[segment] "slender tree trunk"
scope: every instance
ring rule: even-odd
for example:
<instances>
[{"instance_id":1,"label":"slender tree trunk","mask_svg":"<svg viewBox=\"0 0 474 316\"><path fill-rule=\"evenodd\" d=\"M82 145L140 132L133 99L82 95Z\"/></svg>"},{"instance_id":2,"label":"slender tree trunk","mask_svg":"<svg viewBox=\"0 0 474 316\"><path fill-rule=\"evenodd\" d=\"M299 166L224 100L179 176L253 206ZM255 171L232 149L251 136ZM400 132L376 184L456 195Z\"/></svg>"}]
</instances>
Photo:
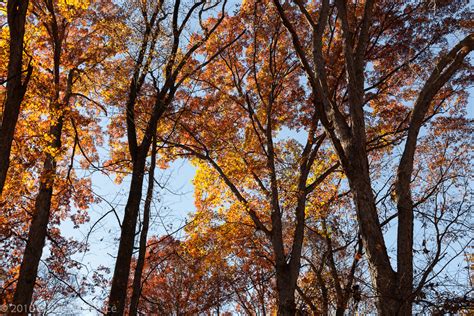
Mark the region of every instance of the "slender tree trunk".
<instances>
[{"instance_id":1,"label":"slender tree trunk","mask_svg":"<svg viewBox=\"0 0 474 316\"><path fill-rule=\"evenodd\" d=\"M143 221L142 229L140 237L139 254L135 269L133 283L131 300L130 305L130 316L136 316L137 314L138 307L141 291L142 282L141 282L147 247L147 237L149 225L151 203L153 195L154 181L154 175L156 163L156 140L154 137L152 144L152 148L151 161L148 180L148 185L144 208Z\"/></svg>"},{"instance_id":2,"label":"slender tree trunk","mask_svg":"<svg viewBox=\"0 0 474 316\"><path fill-rule=\"evenodd\" d=\"M51 202L56 172L56 157L47 151L43 169L40 176L40 185L38 194L35 201L35 208L28 235L28 239L20 268L20 272L13 300L13 304L17 309L21 305L24 312L19 314L26 315L30 304L31 304L38 268L46 238L51 206ZM52 139L51 144L52 151L58 151L61 147L61 137L64 120L64 113L60 101L60 73L61 51L62 39L59 34L58 26L54 17L54 10L51 6L49 9L53 17L51 24L52 29L53 51L53 72L54 90L50 107L50 115L60 115L57 119L50 127L49 135ZM68 75L66 89L63 104L68 105L71 95L74 71L71 70Z\"/></svg>"},{"instance_id":3,"label":"slender tree trunk","mask_svg":"<svg viewBox=\"0 0 474 316\"><path fill-rule=\"evenodd\" d=\"M146 157L146 155L143 150L140 150L133 165L132 179L127 203L121 229L121 234L119 248L114 271L111 290L109 298L109 307L107 313L109 315L122 315L124 314L129 275L130 273L130 265L133 251L135 236L135 231L142 194L143 181Z\"/></svg>"},{"instance_id":4,"label":"slender tree trunk","mask_svg":"<svg viewBox=\"0 0 474 316\"><path fill-rule=\"evenodd\" d=\"M410 195L410 198L398 202L398 230L397 253L397 275L398 289L400 300L399 315L412 315L412 304L413 282L413 233L414 229L413 225L413 204Z\"/></svg>"},{"instance_id":5,"label":"slender tree trunk","mask_svg":"<svg viewBox=\"0 0 474 316\"><path fill-rule=\"evenodd\" d=\"M38 268L46 238L51 206L51 200L53 192L54 178L56 174L56 161L54 157L48 153L44 165L43 170L41 174L40 187L35 203L35 209L28 235L28 238L21 265L18 281L14 295L13 304L18 312L20 305L22 311L21 315L26 315L32 299ZM61 133L63 125L63 117L60 117L57 123L51 127L50 134L54 138L53 143L53 147L59 149L61 145Z\"/></svg>"},{"instance_id":6,"label":"slender tree trunk","mask_svg":"<svg viewBox=\"0 0 474 316\"><path fill-rule=\"evenodd\" d=\"M160 95L165 95L163 89L155 104L151 118L149 120L140 146L136 146L137 142L133 111L127 111L127 121L129 148L133 163L132 178L128 199L125 209L117 258L116 260L108 306L107 315L123 315L125 310L125 301L127 296L128 280L130 273L130 265L133 253L136 225L141 201L146 158L148 152L154 135L155 135L158 122L173 98L175 90L170 91L167 96L160 99Z\"/></svg>"},{"instance_id":7,"label":"slender tree trunk","mask_svg":"<svg viewBox=\"0 0 474 316\"><path fill-rule=\"evenodd\" d=\"M2 194L6 179L9 166L9 159L16 125L20 111L20 106L25 94L28 82L32 72L32 67L28 65L27 74L25 79L22 83L23 48L26 16L29 0L9 0L7 4L7 9L8 23L10 32L9 55L7 81L7 94L4 109L3 107L2 119L0 129L0 196Z\"/></svg>"},{"instance_id":8,"label":"slender tree trunk","mask_svg":"<svg viewBox=\"0 0 474 316\"><path fill-rule=\"evenodd\" d=\"M397 289L399 297L399 304L398 311L399 315L412 315L413 287L413 247L414 225L413 200L410 187L414 165L414 159L417 146L417 139L427 113L434 98L438 92L452 77L461 66L465 58L474 48L474 34L470 34L457 44L445 55L441 57L419 94L414 106L410 122L408 134L403 153L397 171L397 179L395 189L397 201L398 221L397 244Z\"/></svg>"}]
</instances>

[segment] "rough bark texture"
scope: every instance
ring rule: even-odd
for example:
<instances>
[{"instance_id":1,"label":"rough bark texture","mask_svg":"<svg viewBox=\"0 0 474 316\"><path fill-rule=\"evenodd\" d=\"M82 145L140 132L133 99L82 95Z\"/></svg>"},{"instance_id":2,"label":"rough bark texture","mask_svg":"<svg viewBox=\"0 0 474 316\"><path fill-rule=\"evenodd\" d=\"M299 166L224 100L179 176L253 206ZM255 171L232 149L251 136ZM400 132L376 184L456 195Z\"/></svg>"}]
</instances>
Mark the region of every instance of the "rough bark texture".
<instances>
[{"instance_id":1,"label":"rough bark texture","mask_svg":"<svg viewBox=\"0 0 474 316\"><path fill-rule=\"evenodd\" d=\"M370 178L370 173L366 145L366 139L365 120L363 108L364 104L364 73L365 65L363 60L368 39L368 28L370 23L373 1L367 1L365 5L364 16L361 29L359 33L357 47L354 43L354 34L349 25L347 14L346 2L342 0L336 2L338 13L341 17L344 41L344 54L348 80L348 94L349 112L352 126L336 127L338 134L343 136L338 139L343 147L337 149L339 156L347 158L341 160L348 180L356 207L357 216L360 227L362 240L367 254L371 275L378 301L377 307L380 314L392 315L391 302L397 299L394 290L396 280L396 274L393 270L387 252L379 220Z\"/></svg>"},{"instance_id":2,"label":"rough bark texture","mask_svg":"<svg viewBox=\"0 0 474 316\"><path fill-rule=\"evenodd\" d=\"M357 175L355 170L354 175L348 176L349 182L356 206L357 217L359 222L363 244L369 261L369 265L371 276L375 286L379 300L391 300L395 298L393 290L395 285L395 273L390 264L378 217L367 168L363 168L365 174L361 172ZM379 304L379 312L382 309L384 304Z\"/></svg>"},{"instance_id":3,"label":"rough bark texture","mask_svg":"<svg viewBox=\"0 0 474 316\"><path fill-rule=\"evenodd\" d=\"M9 54L7 81L7 94L4 109L3 107L2 119L0 129L0 195L2 194L6 179L9 166L9 159L16 125L20 111L20 106L25 94L28 82L32 72L32 67L28 65L26 78L22 81L23 49L26 16L29 0L9 0L7 4L7 16L10 33Z\"/></svg>"},{"instance_id":4,"label":"rough bark texture","mask_svg":"<svg viewBox=\"0 0 474 316\"><path fill-rule=\"evenodd\" d=\"M141 292L142 282L141 283L147 247L147 237L149 225L151 202L153 197L154 181L154 175L156 163L156 139L154 139L152 145L151 163L150 165L148 181L148 185L144 208L142 230L141 229L139 248L139 254L135 268L133 281L131 301L130 302L130 309L129 316L136 316Z\"/></svg>"}]
</instances>

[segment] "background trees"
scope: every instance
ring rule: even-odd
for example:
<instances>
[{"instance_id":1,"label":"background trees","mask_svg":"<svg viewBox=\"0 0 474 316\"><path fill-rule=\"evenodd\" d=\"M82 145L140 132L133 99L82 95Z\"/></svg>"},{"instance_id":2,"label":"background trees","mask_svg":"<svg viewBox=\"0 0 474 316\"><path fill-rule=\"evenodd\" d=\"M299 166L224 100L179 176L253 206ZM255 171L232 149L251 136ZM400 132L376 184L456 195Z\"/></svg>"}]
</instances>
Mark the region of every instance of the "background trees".
<instances>
[{"instance_id":1,"label":"background trees","mask_svg":"<svg viewBox=\"0 0 474 316\"><path fill-rule=\"evenodd\" d=\"M134 243L135 231L141 198L146 159L159 121L174 99L176 91L187 78L214 59L212 55L200 62L192 59L197 49L203 45L216 30L223 19L226 1L213 3L202 1L181 4L181 1L151 3L145 2L138 3L139 17L143 24L139 29L141 44L138 53L137 59L133 61L132 75L125 108L127 132L127 140L132 171L130 190L121 229L121 236L109 301L109 313L123 314ZM207 22L203 20L203 15L212 14L216 9L218 17L213 21ZM192 21L198 25L189 39L185 37ZM144 85L148 85L152 95L142 94ZM136 113L139 101L143 102L141 112ZM163 53L158 56L154 55L158 49Z\"/></svg>"},{"instance_id":2,"label":"background trees","mask_svg":"<svg viewBox=\"0 0 474 316\"><path fill-rule=\"evenodd\" d=\"M299 2L292 6L275 1L281 18L292 37L294 47L307 74L327 132L331 139L347 177L356 208L363 242L368 256L374 287L379 298L378 311L382 314L411 314L413 298L417 295L413 281L413 269L414 208L410 185L413 174L414 157L421 126L429 119L428 112L436 114L439 106L446 98L456 96L456 88L443 91L444 99L438 99L440 90L458 71L465 69L463 61L472 49L472 34L465 37L448 52L436 53L432 45L448 40L446 30L455 27L462 32L463 6L457 3L451 3L445 7L441 7L433 19L426 17L429 7L413 4L395 8L370 1L355 6L336 0L334 5L324 0L316 13L312 7ZM414 104L407 117L397 123L399 127L406 124L407 136L394 181L394 197L396 201L398 225L397 244L397 271L392 268L384 238L371 179L368 151L371 140L366 125L364 106L383 103L389 100L393 102L412 101L414 98ZM331 85L330 76L335 76L327 62L333 40L341 46L338 52L342 69L338 72L344 81ZM407 42L398 42L392 47L390 41L403 31L406 36L406 24L411 25L419 14L425 14L426 25L422 29L412 28L411 32L421 37L420 42L404 36ZM439 58L434 67L423 68L428 79L414 78L412 72L403 70L413 63L423 64L427 56L431 61L438 54ZM294 24L303 21L312 29L311 41L306 40L305 34L299 34ZM391 69L384 61L385 57L392 58L396 54L398 66ZM292 23L293 17L286 11L291 11L301 19ZM396 75L396 86L386 85ZM307 52L306 43L312 43L312 51ZM338 15L331 26L333 12ZM375 67L371 73L365 69L369 66ZM394 23L385 23L388 15ZM325 39L326 31L330 34L328 43ZM381 52L373 55L379 45ZM464 87L466 82L454 81ZM330 48L326 52L323 42ZM430 274L430 264L425 271ZM380 84L384 88L380 94ZM381 100L378 95L385 95Z\"/></svg>"},{"instance_id":3,"label":"background trees","mask_svg":"<svg viewBox=\"0 0 474 316\"><path fill-rule=\"evenodd\" d=\"M90 190L90 181L77 175L73 167L75 157L80 151L84 158L86 167L94 157L94 146L102 140L100 133L94 138L93 133L99 133L98 121L93 117L103 110L91 101L101 85L90 78L100 78L103 65L116 52L107 38L114 21L114 5L107 1L91 3L81 1L70 4L52 1L39 1L32 4L27 46L38 54L33 63L36 71L30 82L30 88L25 98L21 121L17 127L16 145L13 149L14 156L11 182L6 185L2 193L2 214L5 218L6 243L19 243L23 248L22 238L26 243L23 256L18 254L8 260L7 267L22 257L20 270L14 273L17 280L13 304L28 306L31 302L38 268L46 238L51 240L59 254L68 253L67 242L61 242L60 230L56 226L69 215L76 224L83 223L87 218L86 209L93 200ZM77 215L71 212L72 206L77 210Z\"/></svg>"},{"instance_id":4,"label":"background trees","mask_svg":"<svg viewBox=\"0 0 474 316\"><path fill-rule=\"evenodd\" d=\"M34 304L43 309L79 306L114 315L146 313L173 314L221 314L268 315L369 313L409 315L415 310L427 313L468 312L470 285L461 270L467 264L472 226L471 111L468 107L473 74L469 56L473 46L468 7L462 2L330 1L244 1L235 8L223 1L42 1L5 4L1 35L2 77L2 132L0 177L1 304ZM169 179L163 183L162 173L179 159L195 167L193 187L195 209L178 229L168 229L156 221L160 192L170 190ZM103 268L89 272L82 256L97 249L89 238L101 224L119 229L118 252ZM115 178L117 191L122 188L124 206L97 195L98 173ZM91 225L84 238L69 238L72 231L88 221L93 203L104 209ZM107 292L98 306L91 303L97 289ZM102 274L114 266L113 275Z\"/></svg>"}]
</instances>

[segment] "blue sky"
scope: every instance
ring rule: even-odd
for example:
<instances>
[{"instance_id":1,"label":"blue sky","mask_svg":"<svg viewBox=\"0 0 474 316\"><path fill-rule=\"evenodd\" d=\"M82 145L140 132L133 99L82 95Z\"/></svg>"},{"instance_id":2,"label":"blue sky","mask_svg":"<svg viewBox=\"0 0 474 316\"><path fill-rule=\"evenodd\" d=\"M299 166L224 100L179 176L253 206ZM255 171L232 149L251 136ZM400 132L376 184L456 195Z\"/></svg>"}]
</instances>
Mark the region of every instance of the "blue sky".
<instances>
[{"instance_id":1,"label":"blue sky","mask_svg":"<svg viewBox=\"0 0 474 316\"><path fill-rule=\"evenodd\" d=\"M80 254L75 258L82 262L91 272L101 265L108 267L113 272L120 231L116 216L112 212L96 224L97 220L110 210L112 205L116 210L118 217L122 220L124 207L128 196L129 183L129 177L125 178L121 184L117 184L110 178L96 171L92 176L93 189L96 194L105 200L89 208L90 222L75 229L70 221L65 221L61 227L64 236L76 238L83 241L93 225L95 226L89 237L90 250L84 254ZM193 196L194 188L192 182L196 168L183 158L171 163L167 170L157 169L156 176L160 183L167 182L165 190L155 186L155 197L152 207L152 219L149 236L165 234L182 226L188 214L195 211ZM279 138L293 137L302 143L305 139L305 133L285 130L280 133ZM387 246L393 250L396 246L396 225L386 233ZM103 297L91 295L85 299L99 308L103 302ZM470 93L468 111L468 117L474 118L474 96L471 90ZM463 264L464 257L459 257L453 264ZM100 151L104 153L108 151L105 146ZM182 231L176 234L177 238L184 233ZM81 308L88 308L81 302ZM103 294L107 294L108 287ZM81 272L86 274L86 269ZM107 276L111 279L111 273ZM144 187L146 191L146 182Z\"/></svg>"},{"instance_id":2,"label":"blue sky","mask_svg":"<svg viewBox=\"0 0 474 316\"><path fill-rule=\"evenodd\" d=\"M80 254L75 258L82 262L91 272L101 265L108 267L113 272L118 245L118 239L120 232L119 225L115 215L111 213L97 224L97 220L114 207L120 220L123 218L123 212L127 199L130 182L128 177L120 184L114 183L113 179L97 172L92 175L93 191L104 200L89 208L90 222L75 229L69 220L62 223L61 228L64 236L76 238L83 241L93 225L96 225L89 237L90 250L85 254ZM184 223L187 214L194 212L193 189L192 180L195 173L195 168L188 161L180 159L172 163L167 170L157 169L156 176L162 184L167 179L166 190L155 186L155 197L152 209L153 214L149 235L158 235L173 231ZM303 143L305 138L304 132L298 133L286 130L281 133L280 138L293 137ZM388 248L396 247L395 229L391 229L386 235ZM474 102L473 89L471 89L469 98L468 117L474 118ZM103 297L96 298L92 295L86 299L99 308L103 302ZM108 152L107 147L103 147L100 152L105 154ZM464 258L459 258L454 264L461 264ZM103 293L107 294L109 289L107 287ZM106 118L102 125L107 125ZM101 159L108 159L104 155ZM111 279L112 273L107 276ZM228 8L234 8L230 4ZM79 306L85 307L84 303ZM146 182L144 187L146 191Z\"/></svg>"}]
</instances>

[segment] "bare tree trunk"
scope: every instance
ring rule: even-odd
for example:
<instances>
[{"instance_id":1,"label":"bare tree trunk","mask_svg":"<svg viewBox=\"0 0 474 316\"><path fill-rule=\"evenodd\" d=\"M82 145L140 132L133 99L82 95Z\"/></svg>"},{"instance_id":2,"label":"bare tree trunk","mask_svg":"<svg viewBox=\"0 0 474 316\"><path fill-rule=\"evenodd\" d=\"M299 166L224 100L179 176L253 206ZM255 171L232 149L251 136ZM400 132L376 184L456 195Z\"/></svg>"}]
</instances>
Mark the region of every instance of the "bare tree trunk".
<instances>
[{"instance_id":1,"label":"bare tree trunk","mask_svg":"<svg viewBox=\"0 0 474 316\"><path fill-rule=\"evenodd\" d=\"M130 271L130 265L133 251L135 236L135 231L137 220L142 194L143 181L146 156L141 149L134 162L132 177L129 194L121 229L121 234L119 248L117 257L109 300L109 304L108 315L123 315L124 313L128 282Z\"/></svg>"},{"instance_id":2,"label":"bare tree trunk","mask_svg":"<svg viewBox=\"0 0 474 316\"><path fill-rule=\"evenodd\" d=\"M380 311L387 307L387 302L390 302L396 298L396 275L391 266L387 252L378 217L375 202L370 183L368 172L364 174L356 169L360 176L348 176L351 190L353 193L356 206L357 216L360 226L362 241L368 258L371 275L379 301L378 306Z\"/></svg>"},{"instance_id":3,"label":"bare tree trunk","mask_svg":"<svg viewBox=\"0 0 474 316\"><path fill-rule=\"evenodd\" d=\"M397 274L398 292L400 300L399 315L412 315L412 304L413 282L413 242L414 224L413 203L410 190L409 190L404 198L398 202L397 208L398 214L398 223L397 234L398 238L397 243ZM411 172L409 177L411 178Z\"/></svg>"},{"instance_id":4,"label":"bare tree trunk","mask_svg":"<svg viewBox=\"0 0 474 316\"><path fill-rule=\"evenodd\" d=\"M151 202L153 196L154 180L154 175L156 163L156 154L157 150L156 145L156 140L154 137L152 145L151 161L148 180L148 185L144 209L142 229L140 237L139 254L134 274L132 293L130 305L130 316L136 316L137 314L138 307L141 291L142 282L141 282L147 247L147 237L149 225Z\"/></svg>"},{"instance_id":5,"label":"bare tree trunk","mask_svg":"<svg viewBox=\"0 0 474 316\"><path fill-rule=\"evenodd\" d=\"M20 110L20 106L25 94L28 82L32 72L32 68L30 64L27 69L27 75L22 83L23 48L25 28L25 22L29 0L9 0L7 6L8 23L10 32L9 56L7 80L7 95L2 115L2 119L0 129L0 196L2 194L6 179L9 166L9 159L16 125Z\"/></svg>"},{"instance_id":6,"label":"bare tree trunk","mask_svg":"<svg viewBox=\"0 0 474 316\"><path fill-rule=\"evenodd\" d=\"M277 294L278 292L278 316L292 316L296 314L295 292L296 288L296 283L292 279L289 267L289 265L285 263L281 264L277 263L276 268Z\"/></svg>"}]
</instances>

